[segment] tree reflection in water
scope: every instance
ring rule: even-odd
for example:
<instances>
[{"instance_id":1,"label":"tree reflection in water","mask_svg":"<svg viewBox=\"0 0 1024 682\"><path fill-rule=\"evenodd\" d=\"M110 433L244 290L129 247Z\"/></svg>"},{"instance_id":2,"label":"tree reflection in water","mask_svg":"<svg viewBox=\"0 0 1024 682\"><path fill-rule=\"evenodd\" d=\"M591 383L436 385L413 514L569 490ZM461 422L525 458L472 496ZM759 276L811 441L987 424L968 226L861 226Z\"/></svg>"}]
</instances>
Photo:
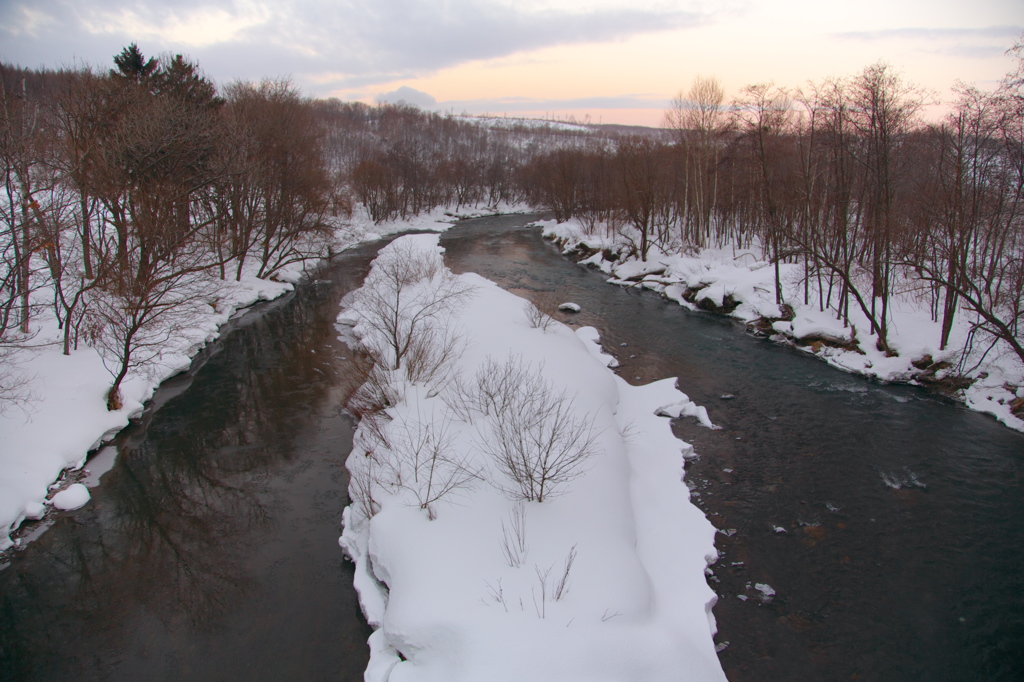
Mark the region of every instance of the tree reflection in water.
<instances>
[{"instance_id":1,"label":"tree reflection in water","mask_svg":"<svg viewBox=\"0 0 1024 682\"><path fill-rule=\"evenodd\" d=\"M292 295L242 319L234 332L205 351L188 376L174 381L189 384L187 391L168 387L173 397L157 396L162 406L117 438L118 460L84 509L63 516L0 574L0 679L131 679L145 671L161 677L184 674L205 679L233 679L244 665L251 667L250 676L284 679L297 675L348 677L344 670L363 671L367 631L357 612L350 566L344 563L336 542L347 485L343 463L351 444L352 423L340 411L346 348L337 341L333 323L341 296L360 283L375 247L341 256L321 281L306 285ZM326 650L309 656L294 650L270 664L265 661L285 643L323 643ZM281 658L307 659L299 673L281 668ZM223 662L206 658L211 648L225 653ZM332 621L342 621L351 637L340 636ZM277 622L296 609L302 617Z\"/></svg>"}]
</instances>

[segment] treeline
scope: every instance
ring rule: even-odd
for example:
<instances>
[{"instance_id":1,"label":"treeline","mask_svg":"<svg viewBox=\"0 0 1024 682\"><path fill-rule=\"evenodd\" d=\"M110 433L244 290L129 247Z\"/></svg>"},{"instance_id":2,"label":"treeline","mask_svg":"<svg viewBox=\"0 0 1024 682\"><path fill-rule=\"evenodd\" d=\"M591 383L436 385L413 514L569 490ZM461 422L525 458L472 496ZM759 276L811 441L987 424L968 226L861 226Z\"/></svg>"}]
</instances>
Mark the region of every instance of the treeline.
<instances>
[{"instance_id":1,"label":"treeline","mask_svg":"<svg viewBox=\"0 0 1024 682\"><path fill-rule=\"evenodd\" d=\"M0 211L0 330L4 345L25 344L33 332L32 318L45 312L34 306L32 293L45 287L52 292L51 309L64 332L65 354L84 337L103 351L114 378L107 402L113 410L120 404L119 386L129 371L157 355L203 299L203 286L211 271L240 277L246 263L253 260L258 276L269 276L287 264L323 254L332 231L331 217L348 206L339 197L323 149L322 134L313 110L287 83L235 84L220 93L195 65L179 56L147 60L134 44L115 57L115 68L102 75L91 70L35 72L5 67L0 72L0 157L5 177L5 194Z\"/></svg>"},{"instance_id":2,"label":"treeline","mask_svg":"<svg viewBox=\"0 0 1024 682\"><path fill-rule=\"evenodd\" d=\"M578 218L587 229L612 229L636 257L646 261L654 252L673 253L710 246L759 244L776 271L776 302L784 303L778 265L791 261L804 264L803 302L832 310L847 323L852 305L866 316L882 350L889 351L889 308L895 293L911 291L926 300L942 328L941 346L947 345L955 316L967 309L972 326L970 343L1006 342L1024 362L1021 328L1024 317L1024 97L1021 68L1007 76L994 93L962 85L945 121L928 125L919 118L927 95L904 81L885 64L875 64L852 78L826 80L800 92L765 84L746 87L738 99L726 104L722 88L712 79L698 78L686 96L680 94L666 113L666 138L627 138L604 150L561 149L535 157L526 168L528 195L533 203L550 208L560 220Z\"/></svg>"},{"instance_id":3,"label":"treeline","mask_svg":"<svg viewBox=\"0 0 1024 682\"><path fill-rule=\"evenodd\" d=\"M579 126L542 125L533 127L513 122L506 126L486 126L474 121L420 110L406 105L369 106L361 103L344 103L333 99L315 103L316 110L325 122L328 132L327 150L333 167L341 174L351 195L375 222L405 218L442 205L457 210L465 205L515 203L527 199L527 189L520 172L528 160L542 150L567 147L574 148L603 144L604 134Z\"/></svg>"},{"instance_id":4,"label":"treeline","mask_svg":"<svg viewBox=\"0 0 1024 682\"><path fill-rule=\"evenodd\" d=\"M479 125L403 106L379 106L305 99L286 80L231 84L220 90L191 62L178 55L147 59L134 43L114 58L114 67L105 73L90 69L39 71L0 65L0 155L6 191L0 205L0 356L32 344L39 317L52 314L62 329L65 355L83 340L101 351L114 378L107 402L113 410L120 405L119 387L129 372L150 362L201 307L214 299L215 278L271 277L289 264L327 256L336 231L359 205L375 222L411 216L436 207L519 201L525 197L517 170L546 135L557 145L577 145L581 132L516 128L492 131ZM6 362L0 369L0 403L17 396L16 375ZM51 301L40 306L42 291Z\"/></svg>"},{"instance_id":5,"label":"treeline","mask_svg":"<svg viewBox=\"0 0 1024 682\"><path fill-rule=\"evenodd\" d=\"M67 354L82 340L101 351L113 377L107 404L116 409L124 376L150 362L213 299L217 278L271 277L290 264L328 255L337 230L357 209L376 222L404 218L438 207L524 202L551 210L559 220L578 219L590 230L613 230L636 257L757 241L771 262L805 264L804 298L847 318L852 305L864 311L883 348L888 349L888 305L899 287L919 287L943 322L943 345L957 313L970 310L976 330L1006 341L1024 359L1020 335L1024 281L1021 211L1024 189L1021 72L1011 74L994 94L964 87L947 121L926 126L918 117L925 97L882 65L796 93L768 85L750 86L730 104L714 79L699 79L671 104L663 130L629 136L590 126L464 119L401 106L306 99L286 81L238 82L219 89L191 62L178 55L148 60L133 43L114 58L114 68L37 71L0 65L0 158L6 182L0 205L0 360L12 349L31 345L42 315L57 319ZM0 404L17 396L16 373L0 361Z\"/></svg>"}]
</instances>

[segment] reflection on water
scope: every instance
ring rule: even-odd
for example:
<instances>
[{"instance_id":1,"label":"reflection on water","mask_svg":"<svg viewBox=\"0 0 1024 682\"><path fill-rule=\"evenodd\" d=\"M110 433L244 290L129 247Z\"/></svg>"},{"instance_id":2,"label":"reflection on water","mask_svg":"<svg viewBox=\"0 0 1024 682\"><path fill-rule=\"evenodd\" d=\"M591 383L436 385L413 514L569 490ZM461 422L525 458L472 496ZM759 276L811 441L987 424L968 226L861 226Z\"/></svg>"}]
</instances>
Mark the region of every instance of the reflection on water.
<instances>
[{"instance_id":1,"label":"reflection on water","mask_svg":"<svg viewBox=\"0 0 1024 682\"><path fill-rule=\"evenodd\" d=\"M351 446L353 423L340 410L346 350L337 340L333 324L341 295L359 285L375 249L368 248L338 257L324 278L239 319L232 334L207 349L190 372L169 382L155 398L161 409L149 412L116 441L117 461L84 509L57 517L56 523L0 574L0 679L192 680L358 680L366 666L368 631L358 612L350 568L336 544L347 484L343 463Z\"/></svg>"},{"instance_id":2,"label":"reflection on water","mask_svg":"<svg viewBox=\"0 0 1024 682\"><path fill-rule=\"evenodd\" d=\"M721 597L714 611L719 627L720 658L730 680L1024 680L1024 435L911 387L885 386L841 373L795 351L747 335L733 320L689 312L653 294L609 286L600 274L571 265L533 231L508 232L514 218L475 220L472 228L457 228L442 239L449 265L457 271L474 271L539 302L547 291L582 305L581 314L554 313L557 319L600 328L604 346L623 362L619 374L632 383L679 376L681 389L706 408L721 431L710 431L687 419L676 423L677 434L694 444L701 459L687 467L693 498L722 532L716 543L722 555L709 582Z\"/></svg>"}]
</instances>

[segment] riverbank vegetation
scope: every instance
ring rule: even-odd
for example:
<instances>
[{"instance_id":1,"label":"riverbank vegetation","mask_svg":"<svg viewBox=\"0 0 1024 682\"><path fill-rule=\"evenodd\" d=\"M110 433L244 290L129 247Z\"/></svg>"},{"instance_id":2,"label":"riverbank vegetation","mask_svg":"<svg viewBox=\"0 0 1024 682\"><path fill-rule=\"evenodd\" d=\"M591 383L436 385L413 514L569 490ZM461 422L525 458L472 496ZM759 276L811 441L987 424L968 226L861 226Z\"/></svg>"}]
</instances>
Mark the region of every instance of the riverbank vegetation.
<instances>
[{"instance_id":1,"label":"riverbank vegetation","mask_svg":"<svg viewBox=\"0 0 1024 682\"><path fill-rule=\"evenodd\" d=\"M34 322L50 315L61 328L64 354L83 342L102 351L113 377L106 401L116 409L124 376L145 366L220 279L273 278L289 265L328 255L334 234L356 210L378 225L435 210L528 203L618 239L626 257L695 252L705 248L757 246L773 269L775 302L792 304L780 278L784 264L802 265L800 299L850 324L851 309L864 317L877 348L890 354L892 296L912 289L939 326L938 347L946 350L957 318L970 320L969 346L1006 348L1024 363L1024 263L1024 94L1024 45L1014 47L1019 66L992 92L961 84L944 120L926 123L920 113L930 97L880 62L851 77L830 79L795 91L770 84L749 85L731 102L714 78L700 78L671 102L662 130L484 120L428 113L406 105L369 105L303 98L288 81L235 82L218 89L195 64L179 55L147 59L134 43L114 58L114 68L42 71L0 66L1 159L5 177L0 233L0 353L33 344ZM0 381L0 403L8 406L24 398L24 379L7 363Z\"/></svg>"},{"instance_id":2,"label":"riverbank vegetation","mask_svg":"<svg viewBox=\"0 0 1024 682\"><path fill-rule=\"evenodd\" d=\"M1024 44L1015 47L1019 66L991 93L963 84L943 121L926 124L920 114L929 97L885 64L873 64L851 78L826 80L795 91L767 84L749 86L730 104L715 80L698 78L689 92L677 98L665 116L669 139L629 141L604 154L562 149L539 159L538 202L551 207L559 221L571 221L574 227L550 232L591 262L633 283L648 277L653 288L682 284L679 294L700 307L731 313L743 302L754 307L741 315L767 333L793 334L780 328L804 310L830 314L836 331L795 338L879 357L840 366L887 380L921 379L956 392L985 379L984 398L967 396L969 403L1020 429L1024 400ZM726 265L748 271L743 277L725 277L716 269ZM749 271L763 268L772 276L750 277Z\"/></svg>"},{"instance_id":3,"label":"riverbank vegetation","mask_svg":"<svg viewBox=\"0 0 1024 682\"><path fill-rule=\"evenodd\" d=\"M116 56L109 71L84 68L43 71L0 65L0 157L5 181L0 210L0 350L8 361L15 350L32 346L41 321L54 319L63 332L62 351L65 355L83 343L101 351L113 376L106 403L115 410L121 402L119 388L128 374L142 370L198 309L208 304L218 281L279 277L287 267L328 256L338 231L347 225L355 205L375 224L414 217L434 209L517 203L526 197L519 172L534 151L599 136L578 126L488 128L472 121L421 112L413 107L309 100L286 81L235 82L218 89L195 64L179 55L147 58L134 43ZM6 361L0 376L0 406L25 404L24 378Z\"/></svg>"},{"instance_id":4,"label":"riverbank vegetation","mask_svg":"<svg viewBox=\"0 0 1024 682\"><path fill-rule=\"evenodd\" d=\"M852 307L866 317L880 349L889 352L892 294L913 286L941 325L940 348L947 347L953 322L960 314L971 316L977 344L998 340L1024 361L1021 326L1024 321L1024 226L1024 102L1020 72L1009 74L994 93L963 85L945 120L928 125L919 117L928 95L902 80L890 66L876 63L854 77L811 84L806 90L792 91L769 84L752 85L730 104L715 81L699 78L686 96L678 98L665 117L670 139L630 139L604 154L575 149L554 151L535 160L534 202L550 207L560 222L573 218L589 229L616 233L630 255L646 262L654 254L691 253L709 247L758 245L773 268L775 303L786 303L779 270L786 262L803 264L802 303L814 303L848 323Z\"/></svg>"}]
</instances>

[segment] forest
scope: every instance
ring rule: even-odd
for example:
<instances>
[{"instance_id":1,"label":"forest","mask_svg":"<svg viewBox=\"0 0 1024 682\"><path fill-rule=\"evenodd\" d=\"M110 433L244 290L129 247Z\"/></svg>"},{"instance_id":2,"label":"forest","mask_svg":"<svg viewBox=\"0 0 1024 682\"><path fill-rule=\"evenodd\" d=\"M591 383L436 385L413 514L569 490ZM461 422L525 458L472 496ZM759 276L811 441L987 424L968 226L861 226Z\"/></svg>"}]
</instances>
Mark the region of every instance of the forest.
<instances>
[{"instance_id":1,"label":"forest","mask_svg":"<svg viewBox=\"0 0 1024 682\"><path fill-rule=\"evenodd\" d=\"M35 343L38 319L55 319L62 330L65 355L82 343L98 349L111 369L108 409L119 409L121 381L147 363L204 302L204 291L247 273L271 279L285 266L331 255L335 231L360 210L378 224L436 209L524 204L552 212L560 222L574 217L594 233L616 234L629 256L641 259L711 247L758 245L776 269L776 301L783 304L779 265L803 264L803 300L846 320L853 306L865 314L881 351L887 351L892 296L910 291L927 303L946 343L958 315L971 319L973 345L1005 344L1024 363L1024 42L1010 50L1018 65L993 92L961 84L941 121L926 121L923 110L934 99L883 62L795 90L764 83L747 86L730 102L717 79L699 77L671 102L661 129L632 129L463 117L421 111L413 106L310 99L285 79L215 85L196 64L180 55L146 58L134 43L114 57L111 69L31 70L0 64L0 161L6 176L0 207L0 404L18 401L21 378L6 359Z\"/></svg>"}]
</instances>

